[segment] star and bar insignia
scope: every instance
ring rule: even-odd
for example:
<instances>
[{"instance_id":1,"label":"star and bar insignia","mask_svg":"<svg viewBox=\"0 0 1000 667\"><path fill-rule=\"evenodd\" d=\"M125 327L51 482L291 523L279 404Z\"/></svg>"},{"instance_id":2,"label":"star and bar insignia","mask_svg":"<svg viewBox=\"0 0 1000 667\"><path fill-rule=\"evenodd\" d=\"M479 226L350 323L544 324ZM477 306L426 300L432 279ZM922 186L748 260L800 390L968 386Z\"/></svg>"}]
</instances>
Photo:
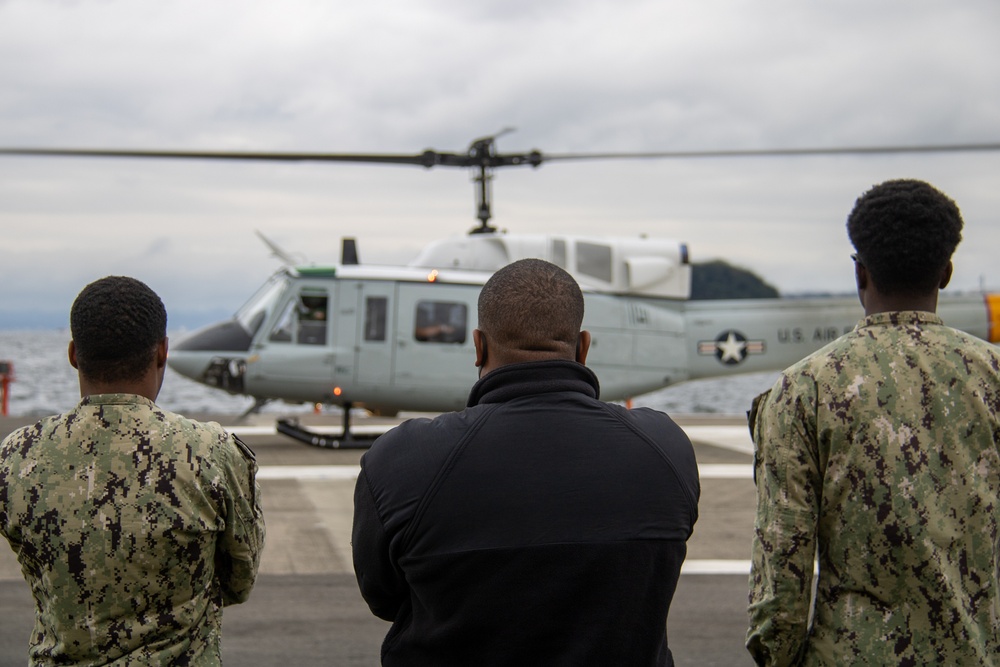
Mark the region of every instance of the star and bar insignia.
<instances>
[{"instance_id":1,"label":"star and bar insignia","mask_svg":"<svg viewBox=\"0 0 1000 667\"><path fill-rule=\"evenodd\" d=\"M750 341L739 331L730 329L719 334L714 341L699 341L698 346L698 354L704 356L713 355L722 363L728 365L735 365L740 363L749 355L765 353L765 342L762 340Z\"/></svg>"}]
</instances>

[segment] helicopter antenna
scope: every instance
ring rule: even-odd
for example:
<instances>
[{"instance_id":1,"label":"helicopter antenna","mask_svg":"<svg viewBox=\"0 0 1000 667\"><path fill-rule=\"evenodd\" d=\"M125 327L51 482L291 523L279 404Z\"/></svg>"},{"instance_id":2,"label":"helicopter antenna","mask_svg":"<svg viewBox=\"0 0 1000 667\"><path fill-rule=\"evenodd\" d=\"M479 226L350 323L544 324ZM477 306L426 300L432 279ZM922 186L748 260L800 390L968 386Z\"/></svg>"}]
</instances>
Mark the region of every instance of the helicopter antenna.
<instances>
[{"instance_id":1,"label":"helicopter antenna","mask_svg":"<svg viewBox=\"0 0 1000 667\"><path fill-rule=\"evenodd\" d=\"M342 265L356 265L360 264L356 239L351 237L342 237L341 262Z\"/></svg>"}]
</instances>

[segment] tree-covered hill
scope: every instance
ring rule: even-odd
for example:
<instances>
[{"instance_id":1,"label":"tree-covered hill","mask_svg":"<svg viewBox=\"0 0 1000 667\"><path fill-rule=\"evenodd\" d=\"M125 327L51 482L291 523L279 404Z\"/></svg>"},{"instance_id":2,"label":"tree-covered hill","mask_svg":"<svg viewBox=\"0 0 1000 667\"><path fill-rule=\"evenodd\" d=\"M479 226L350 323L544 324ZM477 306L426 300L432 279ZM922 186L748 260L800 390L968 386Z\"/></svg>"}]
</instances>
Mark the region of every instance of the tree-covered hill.
<instances>
[{"instance_id":1,"label":"tree-covered hill","mask_svg":"<svg viewBox=\"0 0 1000 667\"><path fill-rule=\"evenodd\" d=\"M718 299L774 298L780 297L778 290L751 271L729 264L722 259L692 264L692 282L691 299L699 300Z\"/></svg>"}]
</instances>

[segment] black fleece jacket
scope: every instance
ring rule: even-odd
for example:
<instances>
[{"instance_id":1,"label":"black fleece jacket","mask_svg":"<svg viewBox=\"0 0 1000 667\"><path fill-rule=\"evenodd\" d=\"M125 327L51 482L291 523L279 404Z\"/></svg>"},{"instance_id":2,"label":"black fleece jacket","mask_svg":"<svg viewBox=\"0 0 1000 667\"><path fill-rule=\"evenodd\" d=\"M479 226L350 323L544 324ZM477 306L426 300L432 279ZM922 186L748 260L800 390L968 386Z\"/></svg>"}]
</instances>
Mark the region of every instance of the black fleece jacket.
<instances>
[{"instance_id":1,"label":"black fleece jacket","mask_svg":"<svg viewBox=\"0 0 1000 667\"><path fill-rule=\"evenodd\" d=\"M354 565L362 594L375 615L393 622L382 648L383 665L550 665L672 665L666 630L667 613L695 521L700 487L692 445L682 430L665 414L649 409L630 410L600 401L597 377L583 365L565 360L503 366L475 384L465 411L409 421L381 437L362 458L362 470L356 486L353 537Z\"/></svg>"}]
</instances>

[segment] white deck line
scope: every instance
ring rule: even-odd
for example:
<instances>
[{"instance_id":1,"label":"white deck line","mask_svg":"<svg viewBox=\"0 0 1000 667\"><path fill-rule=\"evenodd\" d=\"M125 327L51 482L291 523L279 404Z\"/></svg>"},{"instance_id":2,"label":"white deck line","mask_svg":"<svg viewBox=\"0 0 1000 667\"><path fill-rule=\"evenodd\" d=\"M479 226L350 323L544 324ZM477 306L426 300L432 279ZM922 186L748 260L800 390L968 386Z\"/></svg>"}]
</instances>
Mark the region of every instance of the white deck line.
<instances>
[{"instance_id":1,"label":"white deck line","mask_svg":"<svg viewBox=\"0 0 1000 667\"><path fill-rule=\"evenodd\" d=\"M263 466L258 469L257 480L355 480L359 475L361 466L349 465L310 465L306 466L292 465L285 466Z\"/></svg>"},{"instance_id":2,"label":"white deck line","mask_svg":"<svg viewBox=\"0 0 1000 667\"><path fill-rule=\"evenodd\" d=\"M751 560L715 560L711 559L697 560L688 559L683 562L681 570L681 575L749 575L751 567Z\"/></svg>"},{"instance_id":3,"label":"white deck line","mask_svg":"<svg viewBox=\"0 0 1000 667\"><path fill-rule=\"evenodd\" d=\"M705 443L743 453L753 454L754 448L747 425L737 426L687 426L682 428L691 440Z\"/></svg>"},{"instance_id":4,"label":"white deck line","mask_svg":"<svg viewBox=\"0 0 1000 667\"><path fill-rule=\"evenodd\" d=\"M742 464L705 464L699 465L699 475L701 479L753 479L753 465L749 462Z\"/></svg>"}]
</instances>

